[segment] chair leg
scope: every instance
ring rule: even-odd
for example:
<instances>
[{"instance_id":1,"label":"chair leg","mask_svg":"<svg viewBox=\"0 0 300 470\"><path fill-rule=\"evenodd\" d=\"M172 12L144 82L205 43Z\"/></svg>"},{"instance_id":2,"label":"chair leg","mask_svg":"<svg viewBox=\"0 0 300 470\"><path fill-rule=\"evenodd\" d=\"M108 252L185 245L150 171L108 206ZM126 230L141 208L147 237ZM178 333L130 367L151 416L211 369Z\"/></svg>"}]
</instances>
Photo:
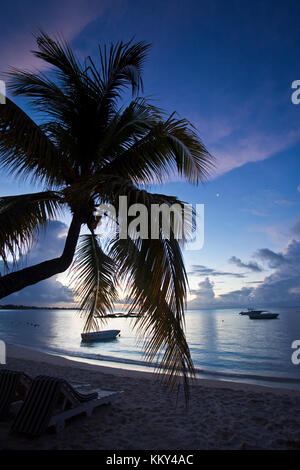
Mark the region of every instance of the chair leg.
<instances>
[{"instance_id":1,"label":"chair leg","mask_svg":"<svg viewBox=\"0 0 300 470\"><path fill-rule=\"evenodd\" d=\"M86 411L85 413L86 417L90 417L92 415L94 408L91 408L87 410Z\"/></svg>"},{"instance_id":2,"label":"chair leg","mask_svg":"<svg viewBox=\"0 0 300 470\"><path fill-rule=\"evenodd\" d=\"M63 420L56 424L55 429L56 432L58 433L63 431L65 426L65 421Z\"/></svg>"}]
</instances>

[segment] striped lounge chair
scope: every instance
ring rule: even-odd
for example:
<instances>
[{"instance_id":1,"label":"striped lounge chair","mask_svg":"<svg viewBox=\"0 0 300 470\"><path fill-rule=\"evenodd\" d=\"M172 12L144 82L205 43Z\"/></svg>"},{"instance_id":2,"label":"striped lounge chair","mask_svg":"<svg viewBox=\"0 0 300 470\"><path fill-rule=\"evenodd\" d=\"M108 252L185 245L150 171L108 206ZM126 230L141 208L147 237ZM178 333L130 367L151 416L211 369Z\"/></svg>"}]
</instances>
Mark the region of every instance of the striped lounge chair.
<instances>
[{"instance_id":1,"label":"striped lounge chair","mask_svg":"<svg viewBox=\"0 0 300 470\"><path fill-rule=\"evenodd\" d=\"M29 436L36 437L44 433L48 427L54 427L57 432L62 430L67 419L79 414L84 413L89 417L94 409L103 404L108 404L114 402L121 392L114 390L96 390L91 393L83 394L76 390L66 380L53 377L45 376L39 376L34 379L23 404L13 423L11 430L13 432L25 434Z\"/></svg>"},{"instance_id":2,"label":"striped lounge chair","mask_svg":"<svg viewBox=\"0 0 300 470\"><path fill-rule=\"evenodd\" d=\"M27 392L31 385L32 379L28 375L23 372L18 371L14 371L6 369L0 369L0 418L2 419L7 417L9 413L11 406L21 402L18 400L24 400Z\"/></svg>"}]
</instances>

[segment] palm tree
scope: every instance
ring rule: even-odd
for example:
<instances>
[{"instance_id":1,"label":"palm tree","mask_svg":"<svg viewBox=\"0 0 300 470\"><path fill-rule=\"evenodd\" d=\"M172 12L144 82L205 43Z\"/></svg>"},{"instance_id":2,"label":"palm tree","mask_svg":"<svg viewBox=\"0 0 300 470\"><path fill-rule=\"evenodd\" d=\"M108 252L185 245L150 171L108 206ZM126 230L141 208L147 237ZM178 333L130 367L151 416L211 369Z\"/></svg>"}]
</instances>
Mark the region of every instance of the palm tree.
<instances>
[{"instance_id":1,"label":"palm tree","mask_svg":"<svg viewBox=\"0 0 300 470\"><path fill-rule=\"evenodd\" d=\"M117 297L118 283L126 286L131 303L130 310L139 312L134 325L142 338L147 338L144 345L146 358L152 362L160 357L160 370L172 385L180 375L186 384L193 371L193 365L184 332L184 311L187 289L187 278L179 242L172 231L169 240L160 236L158 240L116 238L106 244L95 232L99 219L94 211L100 203L106 202L118 207L118 196L126 194L130 203L143 202L148 208L153 203L171 205L176 202L182 204L177 198L147 192L143 187L152 182L163 181L167 174L175 171L186 180L195 184L205 179L212 164L212 158L187 120L176 118L175 114L168 116L139 94L143 89L141 70L150 45L143 42L120 43L99 49L98 65L88 56L83 63L78 60L67 43L41 32L37 35L37 50L32 53L51 66L48 73L32 73L14 69L9 73L11 90L14 95L28 98L34 109L41 113L41 124L37 124L9 98L0 108L0 167L21 179L27 178L40 184L45 190L32 194L0 198L0 256L8 269L11 257L14 263L31 247L40 229L59 216L60 211L70 210L72 217L63 252L60 257L18 270L16 266L0 278L0 298L64 271L71 267L76 297L86 318L85 330L89 330L111 310ZM133 94L127 105L121 106L121 94L129 88ZM80 236L82 226L88 227L89 234Z\"/></svg>"}]
</instances>

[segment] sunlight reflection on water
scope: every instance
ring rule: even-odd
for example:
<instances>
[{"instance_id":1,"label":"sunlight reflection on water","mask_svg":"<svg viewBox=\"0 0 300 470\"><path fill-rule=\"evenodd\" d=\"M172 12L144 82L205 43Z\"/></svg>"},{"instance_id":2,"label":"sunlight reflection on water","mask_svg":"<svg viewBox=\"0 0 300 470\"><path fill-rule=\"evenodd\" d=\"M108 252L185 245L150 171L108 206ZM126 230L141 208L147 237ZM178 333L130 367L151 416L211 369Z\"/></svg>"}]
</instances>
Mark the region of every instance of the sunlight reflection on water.
<instances>
[{"instance_id":1,"label":"sunlight reflection on water","mask_svg":"<svg viewBox=\"0 0 300 470\"><path fill-rule=\"evenodd\" d=\"M198 369L215 373L220 372L234 374L268 376L293 378L298 379L300 385L300 366L293 365L291 361L291 343L296 339L300 339L300 309L275 309L281 314L278 320L260 321L251 320L246 316L238 316L239 309L197 310L190 310L186 312L187 338L195 365ZM0 310L0 338L6 342L27 346L71 356L76 356L88 360L118 360L140 364L140 369L143 364L143 359L141 347L137 342L132 326L134 319L121 318L108 320L103 329L121 329L121 338L112 341L87 344L81 343L80 336L84 322L76 311L64 310Z\"/></svg>"}]
</instances>

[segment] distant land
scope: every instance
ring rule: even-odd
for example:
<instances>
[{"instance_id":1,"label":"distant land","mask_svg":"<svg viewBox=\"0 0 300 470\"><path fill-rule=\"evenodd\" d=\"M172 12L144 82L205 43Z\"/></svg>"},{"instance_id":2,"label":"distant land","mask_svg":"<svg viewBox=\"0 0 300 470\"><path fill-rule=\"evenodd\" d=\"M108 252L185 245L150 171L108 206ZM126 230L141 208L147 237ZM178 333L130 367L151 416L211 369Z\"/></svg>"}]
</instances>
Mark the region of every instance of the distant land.
<instances>
[{"instance_id":1,"label":"distant land","mask_svg":"<svg viewBox=\"0 0 300 470\"><path fill-rule=\"evenodd\" d=\"M0 310L79 310L79 308L77 307L60 307L50 306L46 307L34 306L19 305L9 304L0 304ZM118 312L114 313L113 313L101 316L103 318L110 318L131 317L136 317L140 316L140 315L134 312L130 313ZM96 317L100 318L100 315Z\"/></svg>"},{"instance_id":2,"label":"distant land","mask_svg":"<svg viewBox=\"0 0 300 470\"><path fill-rule=\"evenodd\" d=\"M74 307L60 307L50 306L46 307L34 306L18 305L8 304L0 304L0 309L20 310L31 310L33 309L38 310L42 309L42 310L46 309L47 310L61 309L62 310L78 310L78 308Z\"/></svg>"}]
</instances>

